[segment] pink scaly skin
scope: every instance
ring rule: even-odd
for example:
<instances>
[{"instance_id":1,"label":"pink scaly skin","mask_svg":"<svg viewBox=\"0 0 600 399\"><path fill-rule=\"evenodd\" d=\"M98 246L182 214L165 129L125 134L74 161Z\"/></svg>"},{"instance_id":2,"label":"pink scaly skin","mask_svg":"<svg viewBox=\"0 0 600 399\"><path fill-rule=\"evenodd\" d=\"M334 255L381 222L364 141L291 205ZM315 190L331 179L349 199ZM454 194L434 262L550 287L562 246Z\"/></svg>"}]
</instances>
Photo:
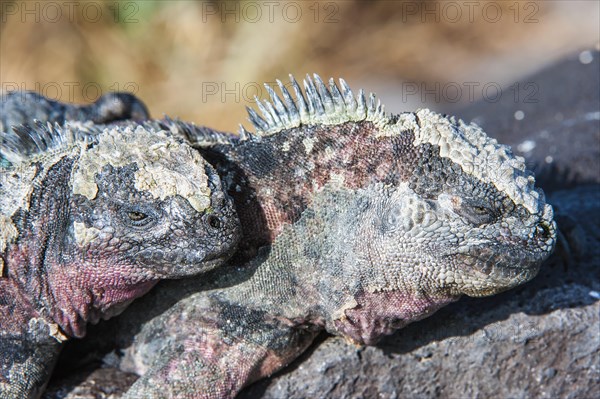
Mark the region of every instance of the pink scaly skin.
<instances>
[{"instance_id":1,"label":"pink scaly skin","mask_svg":"<svg viewBox=\"0 0 600 399\"><path fill-rule=\"evenodd\" d=\"M233 398L245 386L284 367L301 354L321 330L340 335L357 344L373 344L384 335L429 315L462 295L485 296L509 289L534 277L542 261L551 253L557 236L552 211L521 160L476 127L426 110L386 117L374 101L367 102L361 92L356 98L342 81L342 91L331 80L328 87L317 77L305 79L305 94L292 79L296 100L281 83L282 99L272 94L272 104L261 104L263 119L250 112L258 135L242 131L241 138L183 123L164 122L194 143L224 179L235 202L244 235L239 253L228 264L229 273L212 279L166 283L128 311L119 321L124 340L130 342L121 369L142 374L124 396L129 399L170 398Z\"/></svg>"},{"instance_id":2,"label":"pink scaly skin","mask_svg":"<svg viewBox=\"0 0 600 399\"><path fill-rule=\"evenodd\" d=\"M234 250L239 237L239 222L231 200L224 192L215 170L184 142L163 131L140 126L135 131L109 124L91 136L71 124L53 128L37 124L37 128L21 128L7 135L0 149L0 156L10 161L12 166L0 169L0 311L0 398L37 398L42 394L63 342L70 337L84 337L87 322L94 323L120 313L134 299L146 293L160 280L194 275L211 270L223 264Z\"/></svg>"}]
</instances>

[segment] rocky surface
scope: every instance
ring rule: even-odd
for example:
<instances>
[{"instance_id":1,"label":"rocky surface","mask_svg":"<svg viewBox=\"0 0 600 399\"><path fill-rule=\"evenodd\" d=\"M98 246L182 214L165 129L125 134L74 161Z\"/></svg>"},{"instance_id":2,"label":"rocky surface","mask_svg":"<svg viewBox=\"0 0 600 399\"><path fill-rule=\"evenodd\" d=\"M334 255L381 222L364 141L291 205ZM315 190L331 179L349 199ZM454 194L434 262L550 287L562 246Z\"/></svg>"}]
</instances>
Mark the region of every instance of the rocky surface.
<instances>
[{"instance_id":1,"label":"rocky surface","mask_svg":"<svg viewBox=\"0 0 600 399\"><path fill-rule=\"evenodd\" d=\"M577 55L520 82L520 101L515 101L514 92L506 93L496 102L484 101L457 113L464 120L475 120L493 137L512 146L536 172L557 213L557 221L565 239L556 252L543 266L538 277L528 284L495 297L478 299L466 298L443 309L433 316L399 331L373 347L359 349L336 337L323 337L324 341L273 378L256 383L238 397L244 398L369 397L391 398L526 397L599 397L600 390L600 220L600 53L591 52ZM532 102L523 102L528 94Z\"/></svg>"},{"instance_id":2,"label":"rocky surface","mask_svg":"<svg viewBox=\"0 0 600 399\"><path fill-rule=\"evenodd\" d=\"M55 384L49 388L43 397L46 399L54 398L85 399L113 399L121 396L138 377L133 374L123 372L115 368L107 367L102 367L86 372L72 374L70 378L62 380L60 384Z\"/></svg>"}]
</instances>

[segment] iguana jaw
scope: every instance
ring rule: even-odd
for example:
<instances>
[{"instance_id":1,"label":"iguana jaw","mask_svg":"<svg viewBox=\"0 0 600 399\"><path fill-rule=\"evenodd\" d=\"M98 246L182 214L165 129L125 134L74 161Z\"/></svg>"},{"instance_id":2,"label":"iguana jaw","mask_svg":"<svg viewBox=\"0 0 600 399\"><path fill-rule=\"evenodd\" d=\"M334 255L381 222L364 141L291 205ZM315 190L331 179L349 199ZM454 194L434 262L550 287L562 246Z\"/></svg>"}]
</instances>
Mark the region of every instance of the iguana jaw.
<instances>
[{"instance_id":1,"label":"iguana jaw","mask_svg":"<svg viewBox=\"0 0 600 399\"><path fill-rule=\"evenodd\" d=\"M208 272L223 264L231 255L233 251L223 251L219 253L207 253L207 251L199 251L187 248L183 249L169 248L168 251L159 251L155 250L141 251L132 257L137 266L150 270L156 278L168 278L187 277L194 274Z\"/></svg>"},{"instance_id":2,"label":"iguana jaw","mask_svg":"<svg viewBox=\"0 0 600 399\"><path fill-rule=\"evenodd\" d=\"M461 275L461 283L451 287L450 291L474 297L481 297L493 295L515 287L529 281L537 275L543 260L548 256L548 252L519 252L509 247L499 246L494 251L490 250L491 244L487 247L475 247L467 248L459 253L449 257L455 266L456 273Z\"/></svg>"},{"instance_id":3,"label":"iguana jaw","mask_svg":"<svg viewBox=\"0 0 600 399\"><path fill-rule=\"evenodd\" d=\"M96 323L101 319L107 319L119 313L133 300L145 294L159 281L158 277L138 272L134 281L130 270L136 270L137 266L133 264L127 264L115 265L112 260L107 260L110 266L97 264L93 265L83 263L52 266L54 272L49 274L47 291L47 297L43 300L48 304L47 309L51 318L67 336L81 338L86 334L86 322Z\"/></svg>"}]
</instances>

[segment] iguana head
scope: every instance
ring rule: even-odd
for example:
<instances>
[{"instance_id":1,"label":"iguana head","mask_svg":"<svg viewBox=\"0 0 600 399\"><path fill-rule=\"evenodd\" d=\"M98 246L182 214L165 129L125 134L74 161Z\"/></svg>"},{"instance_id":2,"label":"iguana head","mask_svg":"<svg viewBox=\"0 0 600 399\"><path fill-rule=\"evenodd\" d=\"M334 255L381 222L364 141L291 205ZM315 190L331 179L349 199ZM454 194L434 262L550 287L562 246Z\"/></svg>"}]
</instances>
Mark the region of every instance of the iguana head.
<instances>
[{"instance_id":1,"label":"iguana head","mask_svg":"<svg viewBox=\"0 0 600 399\"><path fill-rule=\"evenodd\" d=\"M237 239L238 221L230 199L225 195L218 176L212 167L204 161L197 151L162 131L149 131L139 125L135 130L128 128L114 130L100 135L97 144L81 154L70 178L73 194L73 230L74 244L87 251L111 251L122 249L121 256L128 261L132 260L157 278L184 276L207 270L222 261L230 252ZM118 242L125 244L123 249L119 247Z\"/></svg>"},{"instance_id":2,"label":"iguana head","mask_svg":"<svg viewBox=\"0 0 600 399\"><path fill-rule=\"evenodd\" d=\"M51 148L6 172L7 189L16 188L12 198L4 198L4 215L12 215L16 234L8 245L7 257L9 272L13 269L25 285L34 284L43 292L50 291L51 295L42 294L54 318L68 335L83 335L85 322L109 317L133 299L143 294L160 279L187 276L210 270L224 262L237 244L239 223L230 199L225 195L216 172L192 148L163 131L154 131L146 125L135 128L112 126L89 137L90 141L72 140L56 149ZM32 266L38 269L36 278L25 275ZM66 136L73 127L65 126L61 131L52 133ZM11 173L18 177L18 181L9 177Z\"/></svg>"},{"instance_id":3,"label":"iguana head","mask_svg":"<svg viewBox=\"0 0 600 399\"><path fill-rule=\"evenodd\" d=\"M477 126L424 110L413 113L400 115L390 129L405 132L410 135L415 153L414 168L408 182L409 196L416 193L414 207L404 205L401 217L412 222L411 234L426 237L411 241L425 253L433 253L437 266L432 271L440 288L450 293L477 296L491 295L523 283L535 276L542 261L552 252L556 239L556 229L551 206L546 203L543 192L534 186L534 177L525 167L524 159L513 155L509 147L502 145L491 139Z\"/></svg>"},{"instance_id":4,"label":"iguana head","mask_svg":"<svg viewBox=\"0 0 600 399\"><path fill-rule=\"evenodd\" d=\"M509 148L488 137L479 127L426 110L387 117L372 95L367 102L361 91L356 98L342 80L342 91L331 79L328 87L315 75L316 84L309 77L304 82L306 96L292 79L297 99L293 100L282 84L283 101L271 91L272 104L262 104L263 118L251 112L251 119L266 145L280 137L281 142L274 146L287 148L286 159L298 158L301 151L307 167L289 171L296 176L309 176L303 190L312 190L311 201L299 219L293 222L293 239L285 231L275 242L306 242L297 271L307 280L300 296L318 297L328 330L344 335L357 342L372 343L380 336L411 321L424 317L463 294L474 296L491 295L523 283L535 276L541 263L553 250L556 238L552 209L545 201L542 191L534 187L534 179L521 158L513 155ZM290 187L297 182L289 175Z\"/></svg>"}]
</instances>

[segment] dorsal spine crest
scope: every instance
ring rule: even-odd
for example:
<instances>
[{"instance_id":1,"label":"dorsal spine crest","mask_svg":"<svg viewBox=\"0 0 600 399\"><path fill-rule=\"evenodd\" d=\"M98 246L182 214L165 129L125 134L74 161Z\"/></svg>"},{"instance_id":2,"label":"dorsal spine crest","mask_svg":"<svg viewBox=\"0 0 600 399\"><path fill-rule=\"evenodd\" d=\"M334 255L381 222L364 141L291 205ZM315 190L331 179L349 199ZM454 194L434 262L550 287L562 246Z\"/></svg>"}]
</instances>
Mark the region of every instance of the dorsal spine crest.
<instances>
[{"instance_id":1,"label":"dorsal spine crest","mask_svg":"<svg viewBox=\"0 0 600 399\"><path fill-rule=\"evenodd\" d=\"M84 124L76 122L68 122L61 126L57 123L53 124L49 122L44 123L36 120L33 126L23 125L13 126L12 131L4 132L2 140L0 143L0 159L3 158L15 167L21 164L30 163L40 157L45 158L52 154L63 152L69 152L70 149L76 146L85 146L95 141L95 137L103 130L99 125L88 124Z\"/></svg>"},{"instance_id":2,"label":"dorsal spine crest","mask_svg":"<svg viewBox=\"0 0 600 399\"><path fill-rule=\"evenodd\" d=\"M356 97L343 79L339 80L341 90L333 79L329 79L329 86L325 84L318 74L314 74L314 79L307 75L303 82L304 92L295 78L290 74L290 82L295 95L295 100L281 81L277 80L281 97L268 85L264 84L270 97L270 101L265 100L261 101L255 97L256 103L261 115L251 108L247 108L250 121L256 130L256 134L260 136L272 135L284 130L298 127L302 125L333 125L347 122L370 121L379 126L388 123L383 106L371 92L367 101L364 93L361 89Z\"/></svg>"}]
</instances>

